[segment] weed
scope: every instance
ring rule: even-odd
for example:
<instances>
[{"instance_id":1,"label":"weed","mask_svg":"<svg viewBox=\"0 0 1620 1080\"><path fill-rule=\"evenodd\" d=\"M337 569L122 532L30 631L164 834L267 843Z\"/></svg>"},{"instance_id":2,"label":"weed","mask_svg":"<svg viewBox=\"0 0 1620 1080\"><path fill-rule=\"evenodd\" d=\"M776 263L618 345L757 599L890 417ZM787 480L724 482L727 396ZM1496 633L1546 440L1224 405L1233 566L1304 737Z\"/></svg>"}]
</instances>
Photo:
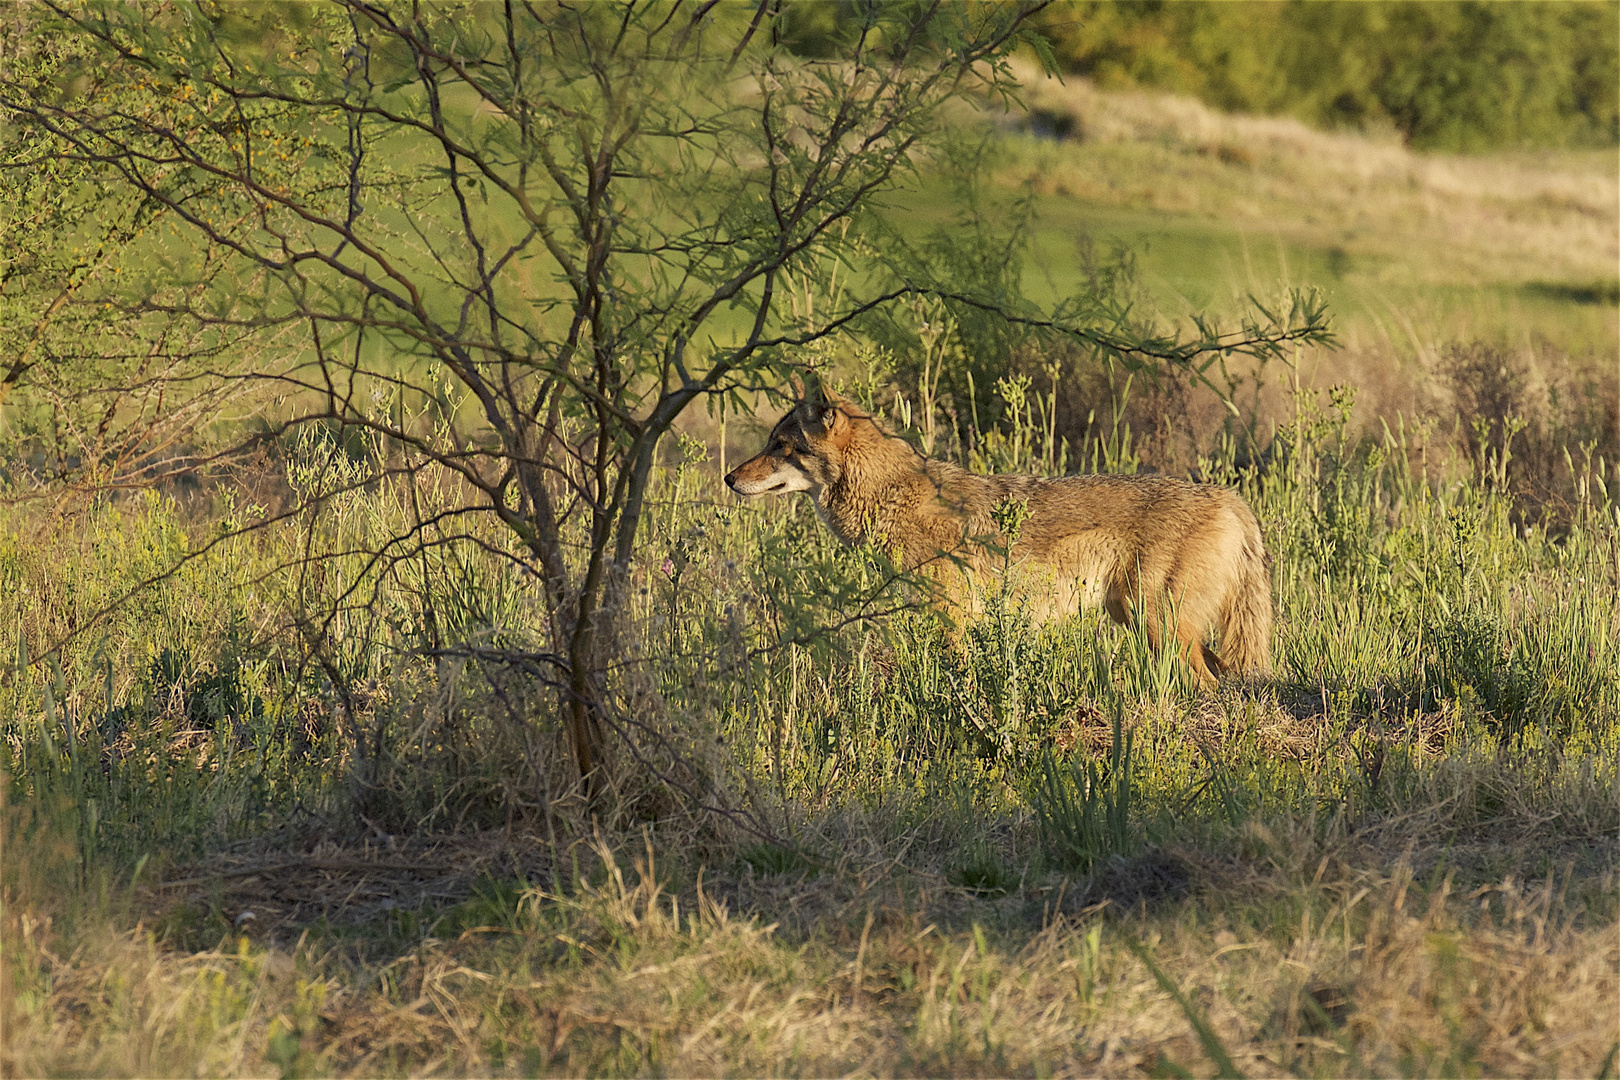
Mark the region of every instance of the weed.
<instances>
[{"instance_id":1,"label":"weed","mask_svg":"<svg viewBox=\"0 0 1620 1080\"><path fill-rule=\"evenodd\" d=\"M1043 755L1032 804L1045 851L1056 867L1082 874L1106 856L1126 853L1131 845L1132 775L1134 732L1123 732L1122 704L1114 709L1112 748L1105 763L1072 758L1065 769L1048 753Z\"/></svg>"}]
</instances>

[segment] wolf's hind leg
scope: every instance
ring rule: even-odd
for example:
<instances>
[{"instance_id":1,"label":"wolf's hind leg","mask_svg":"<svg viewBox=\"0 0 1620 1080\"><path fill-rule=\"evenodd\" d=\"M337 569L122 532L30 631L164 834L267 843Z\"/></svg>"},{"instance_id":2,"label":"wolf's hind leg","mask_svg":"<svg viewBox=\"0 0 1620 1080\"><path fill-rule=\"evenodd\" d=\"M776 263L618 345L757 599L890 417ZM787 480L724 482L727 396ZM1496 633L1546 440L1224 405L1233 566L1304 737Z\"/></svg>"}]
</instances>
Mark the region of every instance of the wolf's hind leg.
<instances>
[{"instance_id":1,"label":"wolf's hind leg","mask_svg":"<svg viewBox=\"0 0 1620 1080\"><path fill-rule=\"evenodd\" d=\"M1177 628L1177 636L1182 657L1193 670L1201 686L1207 690L1214 690L1218 684L1218 675L1225 669L1225 665L1216 653L1205 644L1195 627L1183 621Z\"/></svg>"},{"instance_id":2,"label":"wolf's hind leg","mask_svg":"<svg viewBox=\"0 0 1620 1080\"><path fill-rule=\"evenodd\" d=\"M1104 601L1104 610L1117 625L1124 626L1129 626L1131 621L1131 612L1118 590L1110 590Z\"/></svg>"}]
</instances>

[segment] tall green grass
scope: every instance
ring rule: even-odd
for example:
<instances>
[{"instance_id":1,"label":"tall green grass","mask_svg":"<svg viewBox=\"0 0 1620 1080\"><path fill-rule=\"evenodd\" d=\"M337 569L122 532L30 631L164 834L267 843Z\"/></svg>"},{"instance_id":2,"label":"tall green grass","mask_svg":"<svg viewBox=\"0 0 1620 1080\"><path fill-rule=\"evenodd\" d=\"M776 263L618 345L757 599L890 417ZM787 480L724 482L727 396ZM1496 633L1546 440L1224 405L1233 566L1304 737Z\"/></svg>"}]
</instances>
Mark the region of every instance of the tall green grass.
<instances>
[{"instance_id":1,"label":"tall green grass","mask_svg":"<svg viewBox=\"0 0 1620 1080\"><path fill-rule=\"evenodd\" d=\"M845 1037L890 1047L883 1069L999 1073L1097 1067L1120 1038L1145 1068L1173 1074L1200 1054L1251 1074L1282 1060L1301 1075L1462 1072L1513 1059L1598 1061L1582 1018L1607 985L1595 944L1614 918L1612 838L1620 827L1620 508L1607 462L1570 457L1577 500L1546 527L1514 499L1509 452L1426 456L1407 428L1357 437L1345 395L1304 396L1263 454L1216 446L1198 472L1241 489L1256 510L1272 553L1277 612L1277 677L1202 694L1179 660L1095 614L1034 626L1014 593L989 588L985 615L951 633L879 550L839 546L803 501L738 503L722 493L706 448L691 438L672 448L637 564L612 679L619 735L602 797L582 800L550 690L521 657L547 647L535 586L494 535L445 536L385 566L363 554L457 492L447 483L351 488L332 442L291 447L288 485L323 499L300 519L236 534L262 512L223 499L207 513L155 493L49 520L13 511L0 542L0 625L8 628L1 693L8 999L19 1063L72 1071L413 1072L452 1060L471 1070L614 1074L792 1060L814 1073L853 1068ZM354 930L311 925L293 949L251 941L223 901L129 891L128 883L207 879L213 854L472 834L496 829L541 853L543 884L496 882L460 904L423 904ZM960 452L976 467L1056 471L1037 401L1004 403L1015 426ZM1068 458L1128 472L1141 460L1123 426ZM628 845L648 850L636 885L620 871ZM785 928L729 916L719 894Z\"/></svg>"},{"instance_id":2,"label":"tall green grass","mask_svg":"<svg viewBox=\"0 0 1620 1080\"><path fill-rule=\"evenodd\" d=\"M1402 426L1365 440L1351 435L1348 391L1324 403L1307 392L1262 459L1219 447L1199 463L1203 477L1237 486L1257 510L1275 564L1277 679L1202 700L1179 662L1095 614L1035 627L1010 595L953 638L879 550L840 547L801 501L736 503L720 491L704 447L688 439L673 451L641 549L616 685L628 735L680 763L685 786L649 780L626 754L623 778L653 790L620 808L632 821L702 790L726 790L784 828L844 802L952 793L987 807L1044 804L1103 790L1086 761L1108 761L1112 717L1134 730L1132 828L1162 838L1190 819L1234 818L1263 806L1391 805L1392 778L1446 754L1550 752L1569 762L1612 762L1620 707L1620 511L1608 463L1571 459L1580 500L1556 533L1512 513L1507 454L1428 461ZM14 805L71 817L82 861L128 865L153 852L181 858L297 820L366 818L403 831L545 821L571 797L548 692L517 669L431 655L435 639L522 652L546 647L534 582L501 556L499 536L448 537L382 570L364 555L450 489L359 488L308 462L333 448L309 445L292 453L288 482L302 493L327 495L303 521L223 539L194 558L182 556L256 513L226 504L214 520L156 494L97 506L44 528L14 515L0 548L0 614L9 666L0 689L6 771ZM1003 382L1012 428L970 449L973 466L1050 472L1059 465L1027 383ZM1135 468L1127 431L1067 453L1105 467ZM1297 760L1278 759L1258 732L1271 717L1311 744ZM313 546L329 556L311 567L297 557ZM1191 716L1200 735L1176 737Z\"/></svg>"}]
</instances>

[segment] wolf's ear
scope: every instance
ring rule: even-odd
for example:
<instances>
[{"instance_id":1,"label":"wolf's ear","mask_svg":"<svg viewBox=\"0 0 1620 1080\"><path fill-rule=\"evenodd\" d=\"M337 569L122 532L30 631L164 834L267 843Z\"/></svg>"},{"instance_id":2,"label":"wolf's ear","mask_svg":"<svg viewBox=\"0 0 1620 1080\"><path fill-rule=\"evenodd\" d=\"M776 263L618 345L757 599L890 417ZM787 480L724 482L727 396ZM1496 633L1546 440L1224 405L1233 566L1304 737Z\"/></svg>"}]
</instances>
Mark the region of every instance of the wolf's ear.
<instances>
[{"instance_id":1,"label":"wolf's ear","mask_svg":"<svg viewBox=\"0 0 1620 1080\"><path fill-rule=\"evenodd\" d=\"M807 378L800 396L806 403L824 407L828 400L822 381L813 368L807 371Z\"/></svg>"},{"instance_id":2,"label":"wolf's ear","mask_svg":"<svg viewBox=\"0 0 1620 1080\"><path fill-rule=\"evenodd\" d=\"M796 372L789 375L789 385L797 401L806 401L805 385L800 377Z\"/></svg>"},{"instance_id":3,"label":"wolf's ear","mask_svg":"<svg viewBox=\"0 0 1620 1080\"><path fill-rule=\"evenodd\" d=\"M813 401L807 402L803 407L806 422L830 433L840 430L848 424L849 418L838 405L824 400L819 402Z\"/></svg>"}]
</instances>

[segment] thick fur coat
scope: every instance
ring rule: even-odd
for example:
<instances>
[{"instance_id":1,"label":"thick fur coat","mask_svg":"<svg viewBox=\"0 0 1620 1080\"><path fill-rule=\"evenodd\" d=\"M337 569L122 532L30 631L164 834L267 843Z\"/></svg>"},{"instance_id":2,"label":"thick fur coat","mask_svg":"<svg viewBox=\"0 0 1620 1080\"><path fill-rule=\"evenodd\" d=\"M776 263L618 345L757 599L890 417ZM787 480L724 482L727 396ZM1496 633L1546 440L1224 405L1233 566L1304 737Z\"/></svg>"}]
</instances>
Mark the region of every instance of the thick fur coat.
<instances>
[{"instance_id":1,"label":"thick fur coat","mask_svg":"<svg viewBox=\"0 0 1620 1080\"><path fill-rule=\"evenodd\" d=\"M926 458L848 401L817 399L800 403L775 426L763 452L732 470L725 482L742 495L802 491L811 496L825 522L846 543L874 539L886 545L904 569L926 571L944 584L954 603L971 605L975 580L1011 564L1038 617L1056 618L1099 604L1121 624L1142 623L1156 646L1168 627L1181 652L1207 686L1223 673L1257 675L1269 672L1272 610L1269 562L1254 514L1238 494L1223 487L1158 476L1080 476L976 475L948 462ZM1025 503L1028 513L1009 548L992 512L1008 501ZM1212 631L1219 635L1219 653L1207 643Z\"/></svg>"}]
</instances>

